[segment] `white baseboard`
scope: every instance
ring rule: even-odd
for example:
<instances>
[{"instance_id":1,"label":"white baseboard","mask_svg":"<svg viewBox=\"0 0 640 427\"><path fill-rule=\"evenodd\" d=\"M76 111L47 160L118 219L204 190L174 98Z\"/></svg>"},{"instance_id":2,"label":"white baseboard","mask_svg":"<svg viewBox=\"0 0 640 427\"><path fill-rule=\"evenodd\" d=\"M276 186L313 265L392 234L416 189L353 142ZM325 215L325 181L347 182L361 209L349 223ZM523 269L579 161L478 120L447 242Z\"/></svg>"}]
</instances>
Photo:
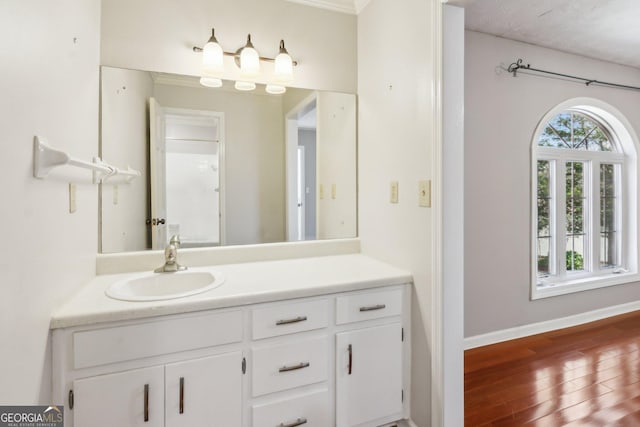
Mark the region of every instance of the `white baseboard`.
<instances>
[{"instance_id":1,"label":"white baseboard","mask_svg":"<svg viewBox=\"0 0 640 427\"><path fill-rule=\"evenodd\" d=\"M465 350L528 336L574 326L618 315L640 310L640 300L635 302L627 303L556 319L521 326L470 337L464 338L464 348Z\"/></svg>"},{"instance_id":2,"label":"white baseboard","mask_svg":"<svg viewBox=\"0 0 640 427\"><path fill-rule=\"evenodd\" d=\"M381 426L382 427L393 426L397 425L400 427L417 427L417 426L413 421L409 419L404 419L406 420L402 420Z\"/></svg>"}]
</instances>

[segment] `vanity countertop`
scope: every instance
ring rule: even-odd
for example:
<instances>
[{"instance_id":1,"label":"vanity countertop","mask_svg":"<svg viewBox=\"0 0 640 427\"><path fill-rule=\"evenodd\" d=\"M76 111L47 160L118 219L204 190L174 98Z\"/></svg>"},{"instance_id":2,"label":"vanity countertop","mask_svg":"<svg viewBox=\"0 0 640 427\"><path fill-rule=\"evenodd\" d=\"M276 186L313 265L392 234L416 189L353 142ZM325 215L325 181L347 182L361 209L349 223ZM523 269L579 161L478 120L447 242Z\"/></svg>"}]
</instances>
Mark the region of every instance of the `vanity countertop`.
<instances>
[{"instance_id":1,"label":"vanity countertop","mask_svg":"<svg viewBox=\"0 0 640 427\"><path fill-rule=\"evenodd\" d=\"M343 255L304 258L198 267L197 270L208 270L220 272L226 279L221 286L203 293L187 297L169 300L144 302L131 302L112 299L105 295L105 290L114 282L137 275L133 273L98 276L94 279L52 315L50 326L53 329L143 318L252 304L305 297L413 282L410 273L361 254Z\"/></svg>"}]
</instances>

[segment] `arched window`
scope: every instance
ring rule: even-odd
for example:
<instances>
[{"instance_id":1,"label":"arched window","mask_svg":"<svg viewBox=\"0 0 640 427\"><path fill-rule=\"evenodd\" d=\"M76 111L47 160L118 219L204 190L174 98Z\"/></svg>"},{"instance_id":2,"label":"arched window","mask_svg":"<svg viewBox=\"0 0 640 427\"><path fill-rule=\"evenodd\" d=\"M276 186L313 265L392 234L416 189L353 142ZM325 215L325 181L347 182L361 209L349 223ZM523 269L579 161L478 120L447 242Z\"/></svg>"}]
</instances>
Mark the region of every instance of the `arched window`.
<instances>
[{"instance_id":1,"label":"arched window","mask_svg":"<svg viewBox=\"0 0 640 427\"><path fill-rule=\"evenodd\" d=\"M561 294L630 281L629 276L637 271L637 228L631 220L635 215L636 194L635 145L630 131L612 114L595 106L570 104L567 108L556 109L545 117L538 128L534 142L533 213L533 276L532 297L536 298Z\"/></svg>"}]
</instances>

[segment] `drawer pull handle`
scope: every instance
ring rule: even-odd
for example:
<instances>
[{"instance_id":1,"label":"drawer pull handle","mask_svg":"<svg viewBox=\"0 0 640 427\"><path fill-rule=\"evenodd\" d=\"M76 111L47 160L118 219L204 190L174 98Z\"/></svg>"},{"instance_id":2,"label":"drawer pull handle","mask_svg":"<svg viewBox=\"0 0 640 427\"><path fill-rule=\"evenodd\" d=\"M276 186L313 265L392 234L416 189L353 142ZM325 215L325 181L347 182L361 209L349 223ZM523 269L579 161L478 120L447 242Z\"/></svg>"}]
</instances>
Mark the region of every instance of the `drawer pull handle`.
<instances>
[{"instance_id":1,"label":"drawer pull handle","mask_svg":"<svg viewBox=\"0 0 640 427\"><path fill-rule=\"evenodd\" d=\"M307 423L307 419L305 418L298 418L297 420L289 424L281 423L276 427L296 427Z\"/></svg>"},{"instance_id":2,"label":"drawer pull handle","mask_svg":"<svg viewBox=\"0 0 640 427\"><path fill-rule=\"evenodd\" d=\"M149 420L149 384L145 384L144 387L144 422L148 422Z\"/></svg>"},{"instance_id":3,"label":"drawer pull handle","mask_svg":"<svg viewBox=\"0 0 640 427\"><path fill-rule=\"evenodd\" d=\"M365 312L379 310L386 308L386 305L384 304L377 304L379 305L370 306L360 307L359 311L361 312Z\"/></svg>"},{"instance_id":4,"label":"drawer pull handle","mask_svg":"<svg viewBox=\"0 0 640 427\"><path fill-rule=\"evenodd\" d=\"M297 317L292 319L278 320L276 323L277 326L291 324L305 321L307 320L307 316L299 316Z\"/></svg>"},{"instance_id":5,"label":"drawer pull handle","mask_svg":"<svg viewBox=\"0 0 640 427\"><path fill-rule=\"evenodd\" d=\"M284 366L279 369L280 373L292 371L301 369L306 368L310 366L310 362L302 362L297 365L289 366Z\"/></svg>"},{"instance_id":6,"label":"drawer pull handle","mask_svg":"<svg viewBox=\"0 0 640 427\"><path fill-rule=\"evenodd\" d=\"M180 377L180 383L179 402L179 413L182 414L184 413L184 377Z\"/></svg>"},{"instance_id":7,"label":"drawer pull handle","mask_svg":"<svg viewBox=\"0 0 640 427\"><path fill-rule=\"evenodd\" d=\"M350 343L348 346L348 375L351 375L352 373L352 361L353 363L352 356L352 346Z\"/></svg>"}]
</instances>

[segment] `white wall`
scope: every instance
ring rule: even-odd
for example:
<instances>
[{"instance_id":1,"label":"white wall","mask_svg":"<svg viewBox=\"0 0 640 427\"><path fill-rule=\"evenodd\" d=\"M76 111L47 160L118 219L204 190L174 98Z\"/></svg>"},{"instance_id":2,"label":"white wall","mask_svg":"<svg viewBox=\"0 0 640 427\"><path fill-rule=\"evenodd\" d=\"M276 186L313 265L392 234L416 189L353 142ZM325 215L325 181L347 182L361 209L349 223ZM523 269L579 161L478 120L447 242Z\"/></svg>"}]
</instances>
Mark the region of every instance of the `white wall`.
<instances>
[{"instance_id":1,"label":"white wall","mask_svg":"<svg viewBox=\"0 0 640 427\"><path fill-rule=\"evenodd\" d=\"M185 87L156 84L154 93L158 102L165 107L194 109L224 112L225 116L224 169L226 240L227 245L280 242L285 240L284 135L284 123L281 98L269 95L259 96L252 93Z\"/></svg>"},{"instance_id":2,"label":"white wall","mask_svg":"<svg viewBox=\"0 0 640 427\"><path fill-rule=\"evenodd\" d=\"M285 114L289 114L293 110L305 101L309 101L311 97L311 93L306 89L292 88L288 88L285 94L282 95L283 105L283 110ZM355 69L351 72L355 73ZM355 87L353 91L355 93Z\"/></svg>"},{"instance_id":3,"label":"white wall","mask_svg":"<svg viewBox=\"0 0 640 427\"><path fill-rule=\"evenodd\" d=\"M431 426L431 352L441 350L433 341L431 317L432 309L432 234L433 209L418 207L418 180L434 179L432 166L434 142L433 132L435 121L434 27L435 11L440 3L435 1L407 0L400 3L394 0L377 0L369 3L358 17L358 135L359 139L358 156L359 233L363 252L411 271L414 278L415 288L412 311L412 360L411 417L419 427ZM399 181L399 204L389 204L390 181Z\"/></svg>"},{"instance_id":4,"label":"white wall","mask_svg":"<svg viewBox=\"0 0 640 427\"><path fill-rule=\"evenodd\" d=\"M319 92L316 105L317 117L317 144L316 148L317 160L317 184L323 186L324 192L323 197L317 200L317 212L318 218L317 239L330 239L357 235L356 202L357 197L356 182L356 147L353 142L356 138L356 106L355 95L339 93ZM335 195L333 191L335 186Z\"/></svg>"},{"instance_id":5,"label":"white wall","mask_svg":"<svg viewBox=\"0 0 640 427\"><path fill-rule=\"evenodd\" d=\"M32 177L33 151L33 135L47 136L51 145L84 159L90 159L98 154L98 99L100 2L96 0L30 1L0 1L0 50L2 54L0 74L0 127L3 133L0 143L0 173L2 204L0 219L2 226L2 243L0 247L0 282L2 289L0 304L0 404L50 404L50 346L48 342L50 313L94 275L97 244L97 187L90 183L90 172L84 171L79 175L63 170L53 171L49 179L37 180ZM71 175L77 176L77 212L69 214L68 182Z\"/></svg>"},{"instance_id":6,"label":"white wall","mask_svg":"<svg viewBox=\"0 0 640 427\"><path fill-rule=\"evenodd\" d=\"M621 111L631 123L636 133L640 132L640 96L638 92L592 86L543 77L520 74L515 79L509 73L496 74L495 67L502 63L506 66L520 58L534 67L608 81L640 85L639 70L473 32L467 32L465 43L465 269L465 336L472 336L580 313L640 299L640 287L635 283L533 301L529 299L530 273L530 152L532 139L537 124L548 111L563 101L577 97L590 97L600 99Z\"/></svg>"},{"instance_id":7,"label":"white wall","mask_svg":"<svg viewBox=\"0 0 640 427\"><path fill-rule=\"evenodd\" d=\"M149 119L148 112L148 100L153 94L153 81L149 73L139 71L108 67L103 67L101 73L101 154L104 161L122 168L129 166L141 172L141 177L133 179L130 183L126 184L108 181L102 187L101 221L105 230L102 234L101 251L106 253L115 252L140 251L146 249L150 243L145 222L148 217L148 205L147 184L149 155L148 150Z\"/></svg>"},{"instance_id":8,"label":"white wall","mask_svg":"<svg viewBox=\"0 0 640 427\"><path fill-rule=\"evenodd\" d=\"M190 49L194 46L203 46L209 38L212 26L216 28L216 37L226 51L234 51L245 45L248 32L252 35L253 44L262 56L274 57L278 52L279 40L284 39L289 52L300 64L294 71L294 86L355 93L356 85L356 16L309 7L281 0L191 0L187 2L168 0L104 0L102 10L102 64L121 67L190 75L199 75L201 56ZM226 57L225 78L236 80L238 75L231 58ZM273 65L264 64L263 69L269 73Z\"/></svg>"}]
</instances>

